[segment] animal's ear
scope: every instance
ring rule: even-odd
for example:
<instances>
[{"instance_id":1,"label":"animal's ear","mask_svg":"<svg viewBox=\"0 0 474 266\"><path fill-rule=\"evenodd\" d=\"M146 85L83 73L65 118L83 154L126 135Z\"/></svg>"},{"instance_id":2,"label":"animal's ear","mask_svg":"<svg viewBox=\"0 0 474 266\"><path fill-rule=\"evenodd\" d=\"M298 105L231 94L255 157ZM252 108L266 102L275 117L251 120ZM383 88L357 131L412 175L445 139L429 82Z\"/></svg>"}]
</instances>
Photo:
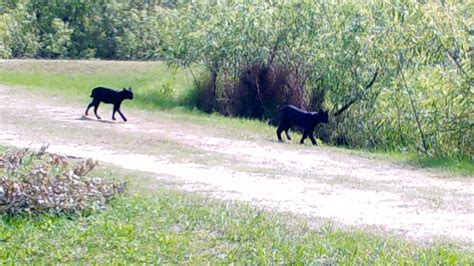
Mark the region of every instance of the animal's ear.
<instances>
[{"instance_id":1,"label":"animal's ear","mask_svg":"<svg viewBox=\"0 0 474 266\"><path fill-rule=\"evenodd\" d=\"M129 86L128 90L131 91L132 91L132 88Z\"/></svg>"},{"instance_id":2,"label":"animal's ear","mask_svg":"<svg viewBox=\"0 0 474 266\"><path fill-rule=\"evenodd\" d=\"M124 91L127 89L124 87L123 90Z\"/></svg>"}]
</instances>

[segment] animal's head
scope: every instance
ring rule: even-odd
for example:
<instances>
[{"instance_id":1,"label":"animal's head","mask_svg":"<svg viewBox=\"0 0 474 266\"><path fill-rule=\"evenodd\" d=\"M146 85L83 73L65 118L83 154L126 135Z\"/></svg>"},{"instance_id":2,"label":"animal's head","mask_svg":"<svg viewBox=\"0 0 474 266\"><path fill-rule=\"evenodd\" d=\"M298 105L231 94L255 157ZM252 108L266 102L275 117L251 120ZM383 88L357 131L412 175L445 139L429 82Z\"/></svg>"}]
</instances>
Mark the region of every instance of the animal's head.
<instances>
[{"instance_id":1,"label":"animal's head","mask_svg":"<svg viewBox=\"0 0 474 266\"><path fill-rule=\"evenodd\" d=\"M134 98L133 94L132 89L130 86L128 89L124 88L123 89L121 93L122 93L124 99L128 99L132 100Z\"/></svg>"},{"instance_id":2,"label":"animal's head","mask_svg":"<svg viewBox=\"0 0 474 266\"><path fill-rule=\"evenodd\" d=\"M313 113L313 116L317 123L328 123L328 119L329 115L328 116L328 111L325 111L321 109L319 112Z\"/></svg>"}]
</instances>

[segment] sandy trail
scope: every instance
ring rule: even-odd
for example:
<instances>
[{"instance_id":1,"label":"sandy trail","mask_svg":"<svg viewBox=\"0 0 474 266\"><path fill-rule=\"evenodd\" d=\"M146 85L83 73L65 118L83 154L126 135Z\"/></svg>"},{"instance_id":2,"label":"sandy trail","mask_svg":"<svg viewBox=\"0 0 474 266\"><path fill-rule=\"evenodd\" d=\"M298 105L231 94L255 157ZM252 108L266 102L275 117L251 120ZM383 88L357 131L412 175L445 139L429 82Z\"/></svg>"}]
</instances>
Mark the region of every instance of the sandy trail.
<instances>
[{"instance_id":1,"label":"sandy trail","mask_svg":"<svg viewBox=\"0 0 474 266\"><path fill-rule=\"evenodd\" d=\"M128 169L155 173L159 179L178 181L178 187L187 191L197 191L219 199L243 201L272 210L300 214L332 221L337 225L346 225L393 233L412 239L427 241L447 239L474 247L474 179L470 177L446 177L441 174L393 165L376 160L349 155L326 148L275 143L269 139L259 141L241 140L218 129L184 119L180 116L160 113L150 113L123 108L130 121L126 123L108 122L111 111L103 106L99 109L105 121L101 123L95 120L81 117L85 107L74 103L63 104L60 98L49 98L24 90L0 86L0 144L28 147L38 147L46 142L50 144L49 151L80 157L89 157Z\"/></svg>"}]
</instances>

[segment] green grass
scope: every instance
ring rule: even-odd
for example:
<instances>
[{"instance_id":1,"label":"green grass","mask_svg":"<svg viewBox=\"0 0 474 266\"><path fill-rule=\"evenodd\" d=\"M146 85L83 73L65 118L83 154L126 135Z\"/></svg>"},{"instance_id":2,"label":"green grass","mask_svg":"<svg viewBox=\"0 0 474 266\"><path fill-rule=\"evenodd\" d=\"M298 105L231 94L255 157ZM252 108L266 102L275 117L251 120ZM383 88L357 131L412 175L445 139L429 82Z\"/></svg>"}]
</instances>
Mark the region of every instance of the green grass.
<instances>
[{"instance_id":1,"label":"green grass","mask_svg":"<svg viewBox=\"0 0 474 266\"><path fill-rule=\"evenodd\" d=\"M470 159L459 159L459 160L451 158L445 157L436 157L420 156L416 154L411 154L411 156L407 156L408 158L408 162L414 165L420 166L424 168L437 169L445 170L464 175L469 175L474 176L474 165Z\"/></svg>"},{"instance_id":2,"label":"green grass","mask_svg":"<svg viewBox=\"0 0 474 266\"><path fill-rule=\"evenodd\" d=\"M105 86L118 89L130 86L134 89L135 99L128 104L132 106L144 108L170 108L181 104L185 101L192 83L190 71L171 68L160 62L124 62L102 61L32 61L10 60L0 66L0 80L1 84L13 85L62 93L67 97L81 100L85 102L90 101L89 97L91 89L97 86Z\"/></svg>"},{"instance_id":3,"label":"green grass","mask_svg":"<svg viewBox=\"0 0 474 266\"><path fill-rule=\"evenodd\" d=\"M446 157L436 157L410 152L403 152L380 150L362 150L354 149L349 152L357 155L381 159L389 162L421 168L430 170L441 171L446 174L466 176L466 177L470 177L474 176L474 164L472 160L467 158L457 159ZM340 149L344 152L347 152L347 149Z\"/></svg>"},{"instance_id":4,"label":"green grass","mask_svg":"<svg viewBox=\"0 0 474 266\"><path fill-rule=\"evenodd\" d=\"M57 94L67 99L86 103L90 101L89 95L92 88L99 85L120 88L131 85L134 89L135 100L127 102L127 106L148 110L161 110L175 115L177 119L181 119L220 128L235 138L256 140L273 138L276 130L266 123L257 120L225 117L217 114L206 115L189 105L192 95L192 73L188 70L170 68L161 62L90 61L62 61L28 60L7 60L0 63L0 84L4 84L24 87L45 92ZM349 150L353 153L366 156L372 156L389 161L423 168L439 170L447 173L474 176L474 162L470 159L459 160L450 158L429 157L414 153L407 153L392 151ZM346 152L348 149L337 149ZM294 139L298 139L298 135L295 135ZM194 67L195 72L200 71Z\"/></svg>"},{"instance_id":5,"label":"green grass","mask_svg":"<svg viewBox=\"0 0 474 266\"><path fill-rule=\"evenodd\" d=\"M102 168L95 171L95 175L122 180L128 180L129 184L127 193L113 200L107 210L86 216L65 216L57 215L15 216L0 215L0 264L61 264L65 263L96 264L162 263L181 264L227 264L235 262L241 264L373 264L408 264L437 265L450 264L469 265L474 263L473 254L451 245L420 246L403 240L370 234L357 230L340 230L332 228L330 224L317 228L309 228L309 220L288 215L273 214L242 204L225 203L203 197L177 191L149 176L112 168Z\"/></svg>"}]
</instances>

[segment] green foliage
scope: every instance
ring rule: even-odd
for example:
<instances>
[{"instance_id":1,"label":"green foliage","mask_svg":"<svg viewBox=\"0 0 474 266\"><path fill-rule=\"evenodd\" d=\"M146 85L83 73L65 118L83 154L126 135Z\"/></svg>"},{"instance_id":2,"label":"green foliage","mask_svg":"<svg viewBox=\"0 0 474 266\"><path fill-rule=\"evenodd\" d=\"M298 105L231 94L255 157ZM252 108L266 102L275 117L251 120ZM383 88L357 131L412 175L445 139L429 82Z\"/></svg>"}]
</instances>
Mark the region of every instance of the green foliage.
<instances>
[{"instance_id":1,"label":"green foliage","mask_svg":"<svg viewBox=\"0 0 474 266\"><path fill-rule=\"evenodd\" d=\"M474 153L473 105L472 30L474 24L470 5L459 1L427 1L401 0L388 2L383 0L326 2L316 1L198 1L182 0L136 2L130 0L108 1L11 0L0 7L0 58L30 57L128 59L164 59L172 64L186 67L195 64L204 66L208 76L195 83L208 88L190 92L188 104L196 105L206 111L218 110L225 114L234 114L228 106L230 102L238 102L246 108L230 108L240 115L252 115L253 103L236 97L242 76L253 66L261 65L263 70L268 66L286 70L288 77L283 83L284 94L298 94L304 101L295 104L311 109L325 108L335 112L350 103L355 102L326 127L320 129L320 135L328 135L325 139L337 143L340 139L349 146L419 152L429 155L471 158ZM263 116L253 115L264 119L276 119L275 105L289 98L274 97L275 93L258 93L258 100L267 105ZM162 104L160 93L152 92L149 99L156 98L155 107ZM376 72L377 77L373 86L367 86ZM269 99L259 99L266 94Z\"/></svg>"},{"instance_id":2,"label":"green foliage","mask_svg":"<svg viewBox=\"0 0 474 266\"><path fill-rule=\"evenodd\" d=\"M36 56L48 58L88 58L95 57L107 59L145 59L158 58L161 47L160 28L160 14L171 8L182 5L181 1L155 1L144 3L135 3L136 1L125 0L109 2L100 1L54 0L21 0L12 1L0 10L0 57L5 58L32 57Z\"/></svg>"},{"instance_id":3,"label":"green foliage","mask_svg":"<svg viewBox=\"0 0 474 266\"><path fill-rule=\"evenodd\" d=\"M61 20L55 17L51 23L53 30L52 32L44 35L43 38L44 47L43 50L43 54L48 57L61 57L67 54L69 48L72 44L71 39L71 35L73 30L68 27L68 25Z\"/></svg>"},{"instance_id":4,"label":"green foliage","mask_svg":"<svg viewBox=\"0 0 474 266\"><path fill-rule=\"evenodd\" d=\"M283 66L292 71L295 80L303 81L307 106L315 110L321 103L334 113L351 101L356 103L334 120L327 129L335 141L341 135L350 146L418 151L431 155L442 155L468 157L474 155L474 148L469 140L474 138L472 123L472 69L470 65L472 19L465 4L451 1L442 2L396 1L389 4L384 1L341 1L334 3L311 1L297 1L271 2L262 0L253 2L229 1L212 5L200 3L170 12L170 26L175 34L166 40L169 57L173 63L184 66L194 63L202 63L208 69L215 100L226 102L233 99L226 99L237 86L240 78L253 64ZM373 86L367 86L375 73L379 73ZM295 91L294 84L287 84L288 88Z\"/></svg>"},{"instance_id":5,"label":"green foliage","mask_svg":"<svg viewBox=\"0 0 474 266\"><path fill-rule=\"evenodd\" d=\"M117 42L117 57L123 59L148 59L159 58L159 53L161 49L161 41L159 30L160 20L155 17L150 15L146 10L131 9L118 23L118 27L122 29L123 32L116 38Z\"/></svg>"},{"instance_id":6,"label":"green foliage","mask_svg":"<svg viewBox=\"0 0 474 266\"><path fill-rule=\"evenodd\" d=\"M19 0L14 6L13 10L6 10L4 9L0 10L0 55L2 58L19 57L31 57L36 55L40 47L38 32L38 30L35 25L36 23L36 19L34 15L29 12L26 0Z\"/></svg>"},{"instance_id":7,"label":"green foliage","mask_svg":"<svg viewBox=\"0 0 474 266\"><path fill-rule=\"evenodd\" d=\"M2 13L0 9L0 58L10 58L11 56L11 41L10 32L8 26L10 23L10 16Z\"/></svg>"}]
</instances>

